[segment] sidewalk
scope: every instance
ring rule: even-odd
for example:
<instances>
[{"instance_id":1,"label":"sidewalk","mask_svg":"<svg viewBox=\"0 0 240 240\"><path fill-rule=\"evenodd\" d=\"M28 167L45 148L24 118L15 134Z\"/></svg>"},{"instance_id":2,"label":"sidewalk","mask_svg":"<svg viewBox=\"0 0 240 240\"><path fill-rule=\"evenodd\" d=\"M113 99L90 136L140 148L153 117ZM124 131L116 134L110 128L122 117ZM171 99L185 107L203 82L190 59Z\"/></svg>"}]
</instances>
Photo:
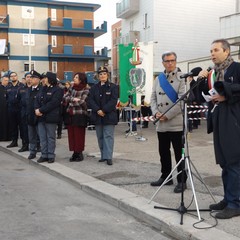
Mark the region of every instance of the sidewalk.
<instances>
[{"instance_id":1,"label":"sidewalk","mask_svg":"<svg viewBox=\"0 0 240 240\"><path fill-rule=\"evenodd\" d=\"M181 194L174 194L173 190L176 183L176 178L173 186L165 186L158 192L153 200L149 203L151 198L158 188L151 187L150 182L159 178L160 172L160 167L159 158L157 150L157 138L154 125L151 122L148 129L142 129L142 135L148 141L136 141L134 136L125 137L125 131L127 128L127 123L121 123L116 127L115 136L115 141L113 165L109 166L105 163L99 163L99 153L95 131L87 131L85 152L84 153L85 157L84 161L75 163L68 160L71 154L68 150L67 131L63 131L62 139L57 140L56 161L54 164L38 164L34 158L34 161L27 161L28 152L20 153L16 152L19 148L6 149L7 142L0 142L0 150L6 152L41 168L56 176L63 178L76 186L97 197L117 207L156 228L178 239L218 239L231 240L240 239L240 233L239 229L240 221L239 217L228 220L219 220L217 226L209 229L197 229L193 227L193 223L198 228L206 228L215 224L215 220L206 212L200 211L200 216L205 220L201 223L195 224L198 220L197 212L190 212L183 214L183 225L180 226L181 214L175 211L155 209L154 206L165 206L176 209L180 208L181 198ZM211 192L217 201L221 200L223 192L221 178L221 170L219 166L215 164L212 140L212 135L206 134L206 124L203 120L200 128L188 134L189 154L190 162L196 167L197 173L192 165L191 170L193 174L193 184L197 197L195 202L194 200L190 182L188 182L188 189L183 193L184 205L187 209L192 201L192 205L188 209L196 209L195 203L196 201L200 209L206 209L213 201L204 184L199 181L196 177L200 176ZM141 135L138 124L138 136Z\"/></svg>"}]
</instances>

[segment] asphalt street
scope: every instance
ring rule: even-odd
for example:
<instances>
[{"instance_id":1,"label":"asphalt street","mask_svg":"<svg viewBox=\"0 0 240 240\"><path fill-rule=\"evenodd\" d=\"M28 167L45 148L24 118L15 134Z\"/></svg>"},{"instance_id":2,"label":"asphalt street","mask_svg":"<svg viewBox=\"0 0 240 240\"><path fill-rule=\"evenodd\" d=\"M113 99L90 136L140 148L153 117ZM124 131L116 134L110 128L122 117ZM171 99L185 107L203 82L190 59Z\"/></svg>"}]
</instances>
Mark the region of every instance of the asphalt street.
<instances>
[{"instance_id":1,"label":"asphalt street","mask_svg":"<svg viewBox=\"0 0 240 240\"><path fill-rule=\"evenodd\" d=\"M113 240L144 240L148 239L155 240L171 240L160 232L151 228L145 224L109 204L91 196L81 190L62 180L40 170L39 169L1 151L0 158L0 239L5 240L94 240Z\"/></svg>"}]
</instances>

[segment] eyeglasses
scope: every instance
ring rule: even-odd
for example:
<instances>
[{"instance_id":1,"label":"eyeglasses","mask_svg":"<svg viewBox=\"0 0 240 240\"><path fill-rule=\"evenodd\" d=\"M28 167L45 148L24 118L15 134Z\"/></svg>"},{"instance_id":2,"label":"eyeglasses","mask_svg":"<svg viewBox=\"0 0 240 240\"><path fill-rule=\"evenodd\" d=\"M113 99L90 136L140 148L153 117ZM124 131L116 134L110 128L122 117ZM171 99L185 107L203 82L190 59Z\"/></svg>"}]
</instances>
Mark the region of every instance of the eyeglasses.
<instances>
[{"instance_id":1,"label":"eyeglasses","mask_svg":"<svg viewBox=\"0 0 240 240\"><path fill-rule=\"evenodd\" d=\"M17 75L15 73L14 75L10 75L10 77L16 77Z\"/></svg>"},{"instance_id":2,"label":"eyeglasses","mask_svg":"<svg viewBox=\"0 0 240 240\"><path fill-rule=\"evenodd\" d=\"M168 63L172 63L176 62L176 59L172 60L165 60L162 62Z\"/></svg>"}]
</instances>

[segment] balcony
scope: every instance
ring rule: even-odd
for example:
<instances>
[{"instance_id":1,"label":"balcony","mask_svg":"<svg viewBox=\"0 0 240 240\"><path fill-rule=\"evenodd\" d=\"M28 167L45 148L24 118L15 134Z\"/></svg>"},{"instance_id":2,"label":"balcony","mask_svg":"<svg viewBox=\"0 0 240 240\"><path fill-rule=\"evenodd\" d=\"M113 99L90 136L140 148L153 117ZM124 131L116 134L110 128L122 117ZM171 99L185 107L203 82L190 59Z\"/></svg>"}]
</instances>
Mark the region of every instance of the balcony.
<instances>
[{"instance_id":1,"label":"balcony","mask_svg":"<svg viewBox=\"0 0 240 240\"><path fill-rule=\"evenodd\" d=\"M9 28L9 15L1 15L0 18L0 27L1 29L4 28L6 29Z\"/></svg>"},{"instance_id":2,"label":"balcony","mask_svg":"<svg viewBox=\"0 0 240 240\"><path fill-rule=\"evenodd\" d=\"M117 18L119 18L126 19L135 14L138 12L139 12L139 0L123 0L116 4L116 12Z\"/></svg>"},{"instance_id":3,"label":"balcony","mask_svg":"<svg viewBox=\"0 0 240 240\"><path fill-rule=\"evenodd\" d=\"M237 13L229 15L221 17L220 18L220 34L221 38L224 38L228 40L231 45L233 45L240 46L240 13Z\"/></svg>"},{"instance_id":4,"label":"balcony","mask_svg":"<svg viewBox=\"0 0 240 240\"><path fill-rule=\"evenodd\" d=\"M99 26L94 29L93 26L93 21L91 20L84 20L86 19L80 20L78 18L78 20L70 18L63 18L63 22L61 24L57 25L58 24L54 21L51 21L51 18L48 18L48 31L55 32L72 33L76 33L80 34L84 36L91 36L95 38L98 37L107 32L107 22L105 21Z\"/></svg>"},{"instance_id":5,"label":"balcony","mask_svg":"<svg viewBox=\"0 0 240 240\"><path fill-rule=\"evenodd\" d=\"M48 48L48 56L51 58L58 58L81 59L85 59L98 60L109 59L109 57L107 55L107 48L105 47L102 49L95 52L94 53L93 46L84 45L86 46L80 46L69 44L65 44L57 47L52 47L52 45L49 45Z\"/></svg>"}]
</instances>

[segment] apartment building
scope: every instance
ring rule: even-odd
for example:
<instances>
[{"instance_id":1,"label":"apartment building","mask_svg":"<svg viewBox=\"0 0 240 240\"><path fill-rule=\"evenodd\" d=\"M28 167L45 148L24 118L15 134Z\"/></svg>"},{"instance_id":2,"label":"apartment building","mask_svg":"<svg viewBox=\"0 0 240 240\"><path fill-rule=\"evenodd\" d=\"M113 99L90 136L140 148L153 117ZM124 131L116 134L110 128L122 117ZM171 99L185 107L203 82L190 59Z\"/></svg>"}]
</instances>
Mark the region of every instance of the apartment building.
<instances>
[{"instance_id":1,"label":"apartment building","mask_svg":"<svg viewBox=\"0 0 240 240\"><path fill-rule=\"evenodd\" d=\"M0 66L2 72L9 70L15 71L21 76L30 69L34 69L40 72L49 70L57 73L59 79L72 80L73 73L81 71L86 72L94 72L97 61L109 60L107 48L103 46L100 50L94 51L94 39L107 32L107 22L105 21L98 26L94 26L94 12L101 7L99 4L94 4L71 2L65 2L49 0L37 0L33 1L27 0L0 0Z\"/></svg>"}]
</instances>

